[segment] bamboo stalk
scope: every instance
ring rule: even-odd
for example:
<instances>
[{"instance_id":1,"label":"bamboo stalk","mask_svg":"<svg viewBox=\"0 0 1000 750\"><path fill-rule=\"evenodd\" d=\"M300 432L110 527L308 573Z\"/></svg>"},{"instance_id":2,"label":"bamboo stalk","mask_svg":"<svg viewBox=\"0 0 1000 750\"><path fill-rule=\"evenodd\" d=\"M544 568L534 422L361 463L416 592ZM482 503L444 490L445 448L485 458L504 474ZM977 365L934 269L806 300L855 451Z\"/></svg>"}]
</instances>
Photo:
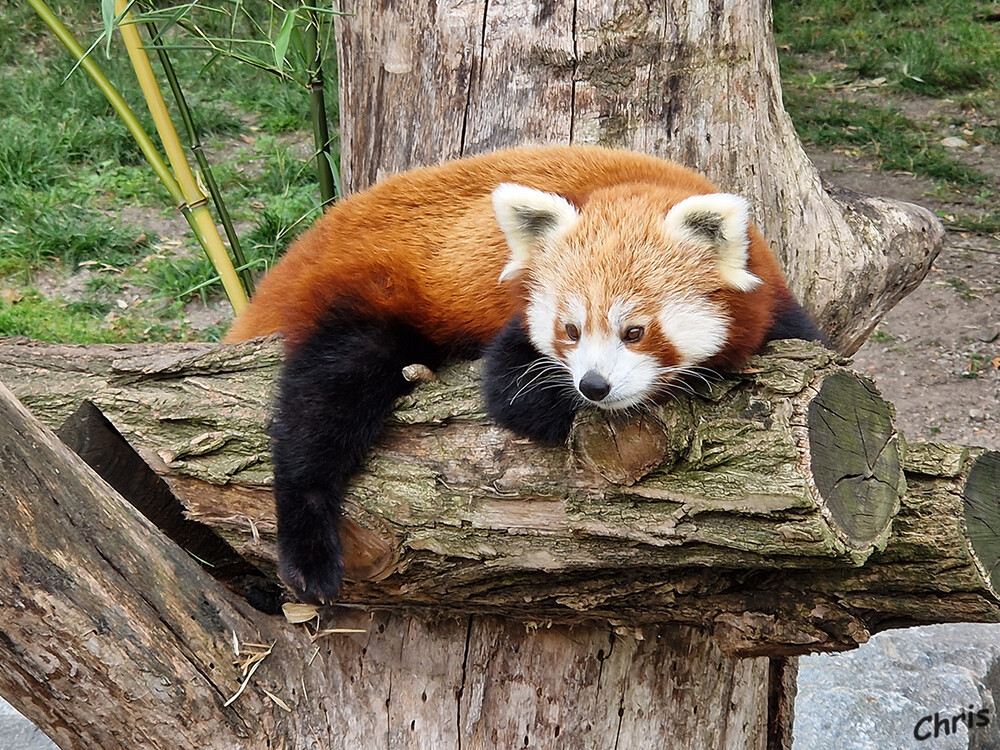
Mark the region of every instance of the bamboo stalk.
<instances>
[{"instance_id":1,"label":"bamboo stalk","mask_svg":"<svg viewBox=\"0 0 1000 750\"><path fill-rule=\"evenodd\" d=\"M323 62L321 48L318 42L318 27L319 21L315 11L303 6L307 16L307 22L303 31L305 52L312 54L312 60L307 65L308 86L310 97L310 108L316 152L316 164L322 202L324 206L334 201L337 196L337 188L330 161L330 138L325 101L325 84L322 66Z\"/></svg>"},{"instance_id":2,"label":"bamboo stalk","mask_svg":"<svg viewBox=\"0 0 1000 750\"><path fill-rule=\"evenodd\" d=\"M116 0L116 12L121 19L119 29L168 159L175 174L197 235L221 279L230 302L237 313L241 312L248 304L247 296L223 243L217 227L206 205L208 200L196 180L168 111L150 62L141 41L138 30L128 9L128 0Z\"/></svg>"},{"instance_id":3,"label":"bamboo stalk","mask_svg":"<svg viewBox=\"0 0 1000 750\"><path fill-rule=\"evenodd\" d=\"M247 295L252 295L254 288L253 278L232 220L205 153L196 128L192 114L186 102L183 91L167 51L160 44L155 49L173 95L189 140L189 147L198 163L205 183L219 216L237 264L240 278ZM154 40L158 38L158 32L153 22L145 21Z\"/></svg>"},{"instance_id":4,"label":"bamboo stalk","mask_svg":"<svg viewBox=\"0 0 1000 750\"><path fill-rule=\"evenodd\" d=\"M153 142L140 123L131 108L100 68L76 40L68 29L52 11L43 0L27 0L29 4L85 71L104 95L132 135L147 161L170 195L172 199L179 203L183 203L183 192Z\"/></svg>"},{"instance_id":5,"label":"bamboo stalk","mask_svg":"<svg viewBox=\"0 0 1000 750\"><path fill-rule=\"evenodd\" d=\"M181 211L204 248L199 221L193 214L186 199L185 192L128 104L100 68L77 41L70 31L52 11L44 0L27 0L31 7L89 76L104 95L135 140L147 161ZM238 313L248 302L237 280L238 299L229 298ZM227 264L232 269L232 264L222 248ZM213 222L212 229L219 236Z\"/></svg>"}]
</instances>

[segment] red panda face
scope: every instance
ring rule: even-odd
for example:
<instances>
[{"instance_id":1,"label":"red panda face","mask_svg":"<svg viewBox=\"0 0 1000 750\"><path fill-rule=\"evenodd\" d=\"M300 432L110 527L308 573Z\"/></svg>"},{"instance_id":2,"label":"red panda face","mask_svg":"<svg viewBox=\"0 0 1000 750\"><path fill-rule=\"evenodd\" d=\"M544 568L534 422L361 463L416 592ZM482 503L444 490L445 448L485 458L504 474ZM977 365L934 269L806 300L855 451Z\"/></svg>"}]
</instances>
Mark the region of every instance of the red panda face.
<instances>
[{"instance_id":1,"label":"red panda face","mask_svg":"<svg viewBox=\"0 0 1000 750\"><path fill-rule=\"evenodd\" d=\"M749 291L761 282L747 271L747 208L744 199L726 195L694 196L681 201L652 186L623 186L594 192L580 211L559 196L507 184L493 194L498 219L511 247L511 258L500 279L520 277L527 291L525 318L528 335L535 347L557 365L585 400L601 408L615 410L650 403L676 385L681 375L694 372L726 346L732 321L720 290Z\"/></svg>"}]
</instances>

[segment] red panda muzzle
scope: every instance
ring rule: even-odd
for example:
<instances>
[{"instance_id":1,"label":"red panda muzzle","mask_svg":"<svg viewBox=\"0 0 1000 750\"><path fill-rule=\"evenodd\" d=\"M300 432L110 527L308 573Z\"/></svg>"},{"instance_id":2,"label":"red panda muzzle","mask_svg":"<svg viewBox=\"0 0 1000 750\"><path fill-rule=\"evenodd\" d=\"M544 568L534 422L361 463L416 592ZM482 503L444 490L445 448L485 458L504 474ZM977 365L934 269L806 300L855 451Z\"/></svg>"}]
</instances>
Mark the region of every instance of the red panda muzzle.
<instances>
[{"instance_id":1,"label":"red panda muzzle","mask_svg":"<svg viewBox=\"0 0 1000 750\"><path fill-rule=\"evenodd\" d=\"M579 381L578 388L583 395L592 401L598 402L605 398L611 390L611 384L602 376L594 370L590 370Z\"/></svg>"}]
</instances>

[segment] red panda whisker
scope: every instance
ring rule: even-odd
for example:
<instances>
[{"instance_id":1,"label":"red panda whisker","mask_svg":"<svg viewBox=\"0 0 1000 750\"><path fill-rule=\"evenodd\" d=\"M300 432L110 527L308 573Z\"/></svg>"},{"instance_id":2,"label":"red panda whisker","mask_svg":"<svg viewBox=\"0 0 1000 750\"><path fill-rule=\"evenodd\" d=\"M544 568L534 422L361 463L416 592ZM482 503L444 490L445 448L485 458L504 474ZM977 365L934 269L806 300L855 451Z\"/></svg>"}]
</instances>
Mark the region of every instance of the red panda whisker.
<instances>
[{"instance_id":1,"label":"red panda whisker","mask_svg":"<svg viewBox=\"0 0 1000 750\"><path fill-rule=\"evenodd\" d=\"M573 383L569 381L563 382L557 382L536 383L530 390L523 389L517 394L520 395L530 392L537 393L548 391L567 389L565 390L574 389Z\"/></svg>"},{"instance_id":2,"label":"red panda whisker","mask_svg":"<svg viewBox=\"0 0 1000 750\"><path fill-rule=\"evenodd\" d=\"M558 362L550 358L543 357L534 360L530 362L522 368L523 370L521 377L529 373L533 370L548 367L559 366Z\"/></svg>"},{"instance_id":3,"label":"red panda whisker","mask_svg":"<svg viewBox=\"0 0 1000 750\"><path fill-rule=\"evenodd\" d=\"M572 387L572 377L568 382L564 381L560 382L557 376L567 376L565 369L561 364L552 360L536 360L527 367L524 374L518 377L518 384L522 378L527 376L528 372L541 363L531 380L520 387L518 391L511 397L509 404L513 404L519 397L534 390L543 391L548 389ZM555 382L550 379L557 375Z\"/></svg>"},{"instance_id":4,"label":"red panda whisker","mask_svg":"<svg viewBox=\"0 0 1000 750\"><path fill-rule=\"evenodd\" d=\"M639 361L634 364L625 374L622 379L626 380L631 377L634 372L640 367L649 364L644 361Z\"/></svg>"},{"instance_id":5,"label":"red panda whisker","mask_svg":"<svg viewBox=\"0 0 1000 750\"><path fill-rule=\"evenodd\" d=\"M525 379L531 374L532 378L524 387L529 386L540 378L546 375L560 370L560 364L552 360L539 359L526 366L521 374L516 377L516 383L521 385Z\"/></svg>"},{"instance_id":6,"label":"red panda whisker","mask_svg":"<svg viewBox=\"0 0 1000 750\"><path fill-rule=\"evenodd\" d=\"M701 381L708 387L711 387L711 382L709 378L716 380L721 379L721 375L713 369L698 365L680 365L664 368L661 374L669 376L671 380L679 381L687 377L691 377Z\"/></svg>"},{"instance_id":7,"label":"red panda whisker","mask_svg":"<svg viewBox=\"0 0 1000 750\"><path fill-rule=\"evenodd\" d=\"M521 376L518 376L515 383L519 388L511 398L511 403L522 393L532 388L539 380L544 378L551 372L547 370L539 370L531 373L532 377L526 382L523 381L529 376L527 372Z\"/></svg>"},{"instance_id":8,"label":"red panda whisker","mask_svg":"<svg viewBox=\"0 0 1000 750\"><path fill-rule=\"evenodd\" d=\"M645 398L640 401L627 407L623 410L626 416L630 418L639 415L655 403L655 402L648 398Z\"/></svg>"},{"instance_id":9,"label":"red panda whisker","mask_svg":"<svg viewBox=\"0 0 1000 750\"><path fill-rule=\"evenodd\" d=\"M679 403L679 400L675 391L679 390L691 395L696 395L696 393L689 383L684 382L683 379L677 377L678 373L684 374L684 368L680 367L673 368L665 368L665 372L661 374L664 379L651 390L650 399L655 401L657 397L664 394L669 396Z\"/></svg>"},{"instance_id":10,"label":"red panda whisker","mask_svg":"<svg viewBox=\"0 0 1000 750\"><path fill-rule=\"evenodd\" d=\"M701 379L710 378L717 381L722 379L721 373L714 369L698 365L686 367L685 370L686 373L696 376Z\"/></svg>"},{"instance_id":11,"label":"red panda whisker","mask_svg":"<svg viewBox=\"0 0 1000 750\"><path fill-rule=\"evenodd\" d=\"M524 368L524 372L521 377L522 377L535 369L553 368L566 370L566 365L557 359L548 356L544 356L531 362Z\"/></svg>"},{"instance_id":12,"label":"red panda whisker","mask_svg":"<svg viewBox=\"0 0 1000 750\"><path fill-rule=\"evenodd\" d=\"M682 381L675 381L669 385L673 388L682 391L687 394L692 396L697 395L695 390L691 386L691 385Z\"/></svg>"},{"instance_id":13,"label":"red panda whisker","mask_svg":"<svg viewBox=\"0 0 1000 750\"><path fill-rule=\"evenodd\" d=\"M681 398L677 391L682 391L688 396L692 395L691 392L681 387L678 383L674 382L675 383L668 383L664 392L677 403L681 403Z\"/></svg>"},{"instance_id":14,"label":"red panda whisker","mask_svg":"<svg viewBox=\"0 0 1000 750\"><path fill-rule=\"evenodd\" d=\"M672 384L668 382L660 385L656 390L652 391L647 399L651 405L655 405L664 396L671 398L675 403L680 403L680 400L672 388Z\"/></svg>"},{"instance_id":15,"label":"red panda whisker","mask_svg":"<svg viewBox=\"0 0 1000 750\"><path fill-rule=\"evenodd\" d=\"M706 387L711 387L711 383L708 378L704 375L700 373L692 371L688 371L683 373L683 375L692 377L705 384Z\"/></svg>"},{"instance_id":16,"label":"red panda whisker","mask_svg":"<svg viewBox=\"0 0 1000 750\"><path fill-rule=\"evenodd\" d=\"M696 372L703 372L711 375L715 377L721 377L720 373L716 370L712 368L701 365L684 365L679 368L685 371Z\"/></svg>"}]
</instances>

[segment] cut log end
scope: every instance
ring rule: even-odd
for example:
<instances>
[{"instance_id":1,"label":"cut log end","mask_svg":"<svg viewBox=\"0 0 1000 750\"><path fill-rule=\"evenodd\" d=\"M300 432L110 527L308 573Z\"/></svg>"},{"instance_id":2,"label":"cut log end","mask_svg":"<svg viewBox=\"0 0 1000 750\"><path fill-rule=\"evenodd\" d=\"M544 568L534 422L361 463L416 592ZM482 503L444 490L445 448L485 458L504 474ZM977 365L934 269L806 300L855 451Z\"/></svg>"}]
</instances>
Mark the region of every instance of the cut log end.
<instances>
[{"instance_id":1,"label":"cut log end","mask_svg":"<svg viewBox=\"0 0 1000 750\"><path fill-rule=\"evenodd\" d=\"M1000 451L983 453L973 464L963 491L964 518L970 545L978 568L995 592L1000 592Z\"/></svg>"},{"instance_id":2,"label":"cut log end","mask_svg":"<svg viewBox=\"0 0 1000 750\"><path fill-rule=\"evenodd\" d=\"M845 373L835 373L824 380L817 397L808 404L808 420L811 466L815 486L823 500L831 522L849 549L867 549L887 535L890 522L898 507L905 485L902 472L897 434L894 427L892 408L868 382Z\"/></svg>"}]
</instances>

